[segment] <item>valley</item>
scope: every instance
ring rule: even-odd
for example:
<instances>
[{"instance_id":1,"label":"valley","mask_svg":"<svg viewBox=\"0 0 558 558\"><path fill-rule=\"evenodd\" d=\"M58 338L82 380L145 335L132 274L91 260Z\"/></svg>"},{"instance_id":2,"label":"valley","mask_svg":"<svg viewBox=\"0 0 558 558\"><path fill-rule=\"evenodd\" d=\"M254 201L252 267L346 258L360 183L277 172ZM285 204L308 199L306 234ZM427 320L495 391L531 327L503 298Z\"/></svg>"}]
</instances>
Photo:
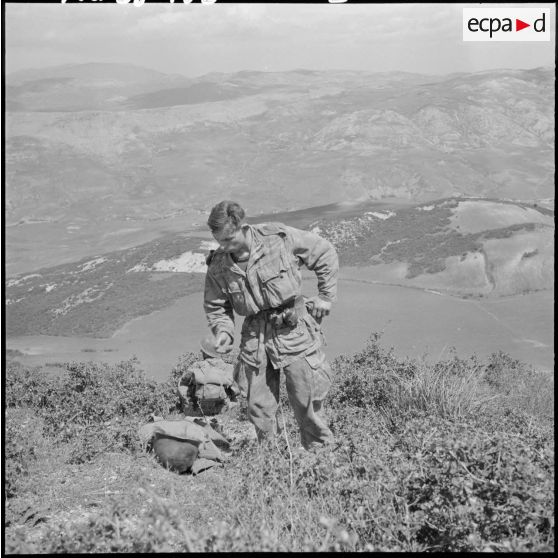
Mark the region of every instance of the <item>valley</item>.
<instances>
[{"instance_id":1,"label":"valley","mask_svg":"<svg viewBox=\"0 0 558 558\"><path fill-rule=\"evenodd\" d=\"M423 290L357 281L342 275L339 284L339 301L324 323L328 358L359 352L373 332L382 332L382 344L393 349L397 356L422 357L427 355L427 360L434 361L442 356L447 357L454 346L459 357L467 357L474 354L483 359L500 350L541 370L552 371L554 366L553 319L553 293L549 291L516 296L494 301L480 301L464 300ZM128 322L109 338L98 338L32 335L7 337L7 348L21 352L13 358L27 365L56 369L56 364L75 361L90 361L116 363L136 355L140 366L149 376L164 380L181 355L189 351L199 354L199 342L207 329L201 292L182 297L168 307ZM315 293L315 281L306 280L305 284L306 294ZM242 319L238 319L236 325L237 344Z\"/></svg>"},{"instance_id":2,"label":"valley","mask_svg":"<svg viewBox=\"0 0 558 558\"><path fill-rule=\"evenodd\" d=\"M201 304L206 256L213 243L205 223L211 206L222 199L234 199L245 207L249 223L277 221L316 232L332 242L340 255L339 303L325 326L330 358L360 349L371 333L383 330L384 341L402 355L437 357L454 346L461 354L485 356L501 350L547 371L553 367L554 212L553 69L547 68L430 76L400 72L380 73L317 71L212 73L195 79L159 73L128 65L84 64L8 76L6 127L6 330L9 354L30 365L89 359L117 362L135 354L148 372L161 379L184 351L196 351L206 326Z\"/></svg>"}]
</instances>

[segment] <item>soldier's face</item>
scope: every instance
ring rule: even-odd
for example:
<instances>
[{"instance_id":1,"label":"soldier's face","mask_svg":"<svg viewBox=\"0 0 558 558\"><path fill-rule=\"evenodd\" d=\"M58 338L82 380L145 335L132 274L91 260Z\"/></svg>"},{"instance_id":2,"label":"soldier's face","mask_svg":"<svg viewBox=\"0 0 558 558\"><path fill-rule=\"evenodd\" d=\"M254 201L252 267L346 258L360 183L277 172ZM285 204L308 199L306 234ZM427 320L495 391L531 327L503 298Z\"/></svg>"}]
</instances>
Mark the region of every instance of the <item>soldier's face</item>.
<instances>
[{"instance_id":1,"label":"soldier's face","mask_svg":"<svg viewBox=\"0 0 558 558\"><path fill-rule=\"evenodd\" d=\"M234 253L238 252L245 247L245 237L241 228L235 229L232 225L227 225L220 231L213 233L213 236L220 246L225 252Z\"/></svg>"}]
</instances>

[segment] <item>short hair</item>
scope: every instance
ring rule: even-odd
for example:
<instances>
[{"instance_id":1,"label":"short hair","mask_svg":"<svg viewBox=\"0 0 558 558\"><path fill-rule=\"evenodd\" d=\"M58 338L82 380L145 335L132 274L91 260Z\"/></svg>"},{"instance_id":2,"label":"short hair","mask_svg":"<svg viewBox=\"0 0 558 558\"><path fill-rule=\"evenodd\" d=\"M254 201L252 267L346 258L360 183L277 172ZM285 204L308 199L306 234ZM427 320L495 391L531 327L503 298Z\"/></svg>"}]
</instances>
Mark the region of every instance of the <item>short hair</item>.
<instances>
[{"instance_id":1,"label":"short hair","mask_svg":"<svg viewBox=\"0 0 558 558\"><path fill-rule=\"evenodd\" d=\"M227 224L232 225L235 229L239 228L243 221L245 216L245 211L239 204L233 201L224 200L213 207L209 217L207 223L213 234L214 233L223 230Z\"/></svg>"}]
</instances>

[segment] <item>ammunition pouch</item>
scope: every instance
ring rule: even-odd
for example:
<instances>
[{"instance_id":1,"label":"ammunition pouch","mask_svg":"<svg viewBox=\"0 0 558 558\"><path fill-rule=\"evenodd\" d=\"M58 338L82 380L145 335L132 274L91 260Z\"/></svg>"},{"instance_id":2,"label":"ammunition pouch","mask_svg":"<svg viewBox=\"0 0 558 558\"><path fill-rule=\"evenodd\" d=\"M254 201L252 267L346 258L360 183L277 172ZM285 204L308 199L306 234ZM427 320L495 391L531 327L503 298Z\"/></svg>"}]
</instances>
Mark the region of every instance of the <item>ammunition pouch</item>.
<instances>
[{"instance_id":1,"label":"ammunition pouch","mask_svg":"<svg viewBox=\"0 0 558 558\"><path fill-rule=\"evenodd\" d=\"M277 308L273 308L262 311L267 314L267 317L274 328L278 329L288 327L295 328L299 321L304 315L306 311L304 297L301 294L285 304Z\"/></svg>"}]
</instances>

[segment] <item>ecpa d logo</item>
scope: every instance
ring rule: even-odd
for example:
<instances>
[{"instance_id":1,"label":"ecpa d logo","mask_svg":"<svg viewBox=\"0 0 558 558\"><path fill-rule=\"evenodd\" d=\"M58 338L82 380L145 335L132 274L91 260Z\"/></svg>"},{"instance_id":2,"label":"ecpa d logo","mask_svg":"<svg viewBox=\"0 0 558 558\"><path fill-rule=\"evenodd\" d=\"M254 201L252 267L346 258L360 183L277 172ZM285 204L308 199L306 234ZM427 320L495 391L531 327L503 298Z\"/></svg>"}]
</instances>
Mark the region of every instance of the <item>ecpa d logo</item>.
<instances>
[{"instance_id":1,"label":"ecpa d logo","mask_svg":"<svg viewBox=\"0 0 558 558\"><path fill-rule=\"evenodd\" d=\"M463 41L550 41L550 29L551 23L550 8L538 8L534 7L524 8L505 7L489 8L463 8Z\"/></svg>"}]
</instances>

